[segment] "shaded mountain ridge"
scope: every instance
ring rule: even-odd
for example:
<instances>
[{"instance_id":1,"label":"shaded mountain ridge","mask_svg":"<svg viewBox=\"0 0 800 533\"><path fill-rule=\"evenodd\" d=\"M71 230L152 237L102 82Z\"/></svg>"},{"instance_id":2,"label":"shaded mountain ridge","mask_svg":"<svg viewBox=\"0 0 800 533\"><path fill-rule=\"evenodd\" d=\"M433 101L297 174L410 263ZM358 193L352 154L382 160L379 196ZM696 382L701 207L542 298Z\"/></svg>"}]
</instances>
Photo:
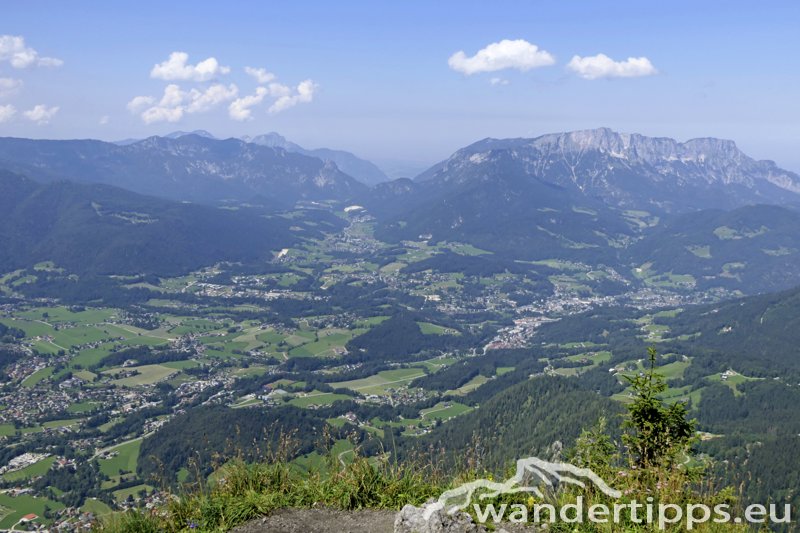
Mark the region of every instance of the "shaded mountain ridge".
<instances>
[{"instance_id":1,"label":"shaded mountain ridge","mask_svg":"<svg viewBox=\"0 0 800 533\"><path fill-rule=\"evenodd\" d=\"M236 139L219 140L189 133L178 138L152 137L124 146L93 140L37 140L14 138L0 138L0 166L43 182L67 179L75 182L108 184L139 193L177 200L186 200L204 203L215 203L227 199L247 201L257 196L265 197L278 206L289 207L300 201L344 200L366 190L365 186L343 172L333 163L276 148L249 143Z\"/></svg>"},{"instance_id":2,"label":"shaded mountain ridge","mask_svg":"<svg viewBox=\"0 0 800 533\"><path fill-rule=\"evenodd\" d=\"M312 228L305 227L302 220L289 220L279 216L265 217L256 212L238 211L169 201L141 195L106 185L73 183L64 181L40 184L21 176L0 170L0 250L0 271L7 272L31 266L37 262L50 261L74 274L131 274L150 273L164 276L177 275L223 261L266 261L272 259L274 251L290 246L303 237L319 238L321 229L337 223L333 216L328 220L322 212Z\"/></svg>"}]
</instances>

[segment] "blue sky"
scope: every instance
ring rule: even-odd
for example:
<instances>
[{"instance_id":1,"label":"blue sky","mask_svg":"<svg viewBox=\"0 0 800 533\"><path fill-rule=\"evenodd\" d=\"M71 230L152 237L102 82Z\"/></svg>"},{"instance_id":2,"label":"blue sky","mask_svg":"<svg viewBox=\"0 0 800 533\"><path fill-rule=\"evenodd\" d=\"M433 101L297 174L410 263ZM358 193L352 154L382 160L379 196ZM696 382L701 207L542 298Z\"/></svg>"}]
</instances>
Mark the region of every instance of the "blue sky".
<instances>
[{"instance_id":1,"label":"blue sky","mask_svg":"<svg viewBox=\"0 0 800 533\"><path fill-rule=\"evenodd\" d=\"M484 137L534 136L548 132L607 126L622 131L687 139L702 136L732 138L753 157L773 159L791 170L800 171L800 101L797 88L800 80L800 2L669 2L531 1L510 1L282 2L84 2L16 2L3 5L0 35L23 37L25 51L35 50L36 57L18 69L0 54L0 96L0 135L45 138L96 138L111 140L203 128L221 137L277 131L304 146L342 148L379 161L390 159L429 163L444 158L457 148ZM524 40L525 51L548 54L542 65L520 64L520 57L481 66L480 57L453 67L447 61L460 50L468 60L487 46L505 40ZM592 79L569 65L574 55L593 60L600 53L621 64L629 58L646 58L652 69L617 66ZM189 59L164 66L154 77L154 66L166 62L173 52L185 52ZM243 71L248 65L276 76L259 80ZM191 69L209 58L216 59L217 70ZM175 99L161 106L168 85L176 86ZM230 105L238 99L241 105L235 119Z\"/></svg>"}]
</instances>

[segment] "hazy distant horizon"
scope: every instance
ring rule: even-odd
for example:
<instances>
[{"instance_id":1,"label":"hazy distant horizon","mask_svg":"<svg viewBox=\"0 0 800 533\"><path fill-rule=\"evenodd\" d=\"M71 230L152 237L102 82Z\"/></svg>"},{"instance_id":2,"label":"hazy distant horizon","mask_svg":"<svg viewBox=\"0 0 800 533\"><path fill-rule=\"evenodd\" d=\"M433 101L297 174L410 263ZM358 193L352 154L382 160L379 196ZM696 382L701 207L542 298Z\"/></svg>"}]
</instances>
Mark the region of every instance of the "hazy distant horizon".
<instances>
[{"instance_id":1,"label":"hazy distant horizon","mask_svg":"<svg viewBox=\"0 0 800 533\"><path fill-rule=\"evenodd\" d=\"M429 164L446 158L457 149L486 137L534 137L541 134L606 126L618 131L685 140L697 137L731 138L748 155L800 172L800 110L794 93L799 73L791 68L800 40L796 31L800 5L786 2L765 6L736 1L725 8L685 1L663 6L627 1L602 6L592 2L569 3L512 1L503 5L458 2L385 4L308 2L300 6L247 5L236 11L213 5L178 6L146 1L134 7L95 4L90 11L46 0L33 10L28 3L5 6L0 48L0 135L39 138L93 138L110 141L205 128L220 137L262 134L274 130L302 146L343 149L378 163L389 159Z\"/></svg>"},{"instance_id":2,"label":"hazy distant horizon","mask_svg":"<svg viewBox=\"0 0 800 533\"><path fill-rule=\"evenodd\" d=\"M400 151L389 154L374 156L347 146L334 144L334 139L329 143L323 140L316 144L312 141L306 142L300 137L291 137L279 131L275 132L307 149L325 148L350 152L377 165L390 179L404 178L413 178L434 165L448 158L458 150L488 137L500 139L509 138L532 138L553 133L595 129L596 128L568 128L537 133L514 135L486 135L465 141L461 144L453 146L448 152L446 148L438 154L426 159L419 158L417 153L409 153L406 159ZM681 143L691 139L703 137L713 137L734 141L745 154L757 160L771 160L776 162L778 166L800 174L800 155L796 158L794 163L786 162L769 155L769 146L764 149L765 153L760 155L756 145L752 149L733 138L710 135L699 135L683 138L655 133L649 134L638 131L628 131L609 128L620 133L639 134L649 137L670 137ZM220 134L207 128L199 127L190 129L182 129L176 128L152 132L141 137L133 136L115 138L81 137L87 139L91 139L114 143L126 140L144 138L151 136L165 136L177 131L184 131L188 133L198 130L206 130L218 139L239 138L248 135L252 136L274 132L269 131L238 134L234 133L225 135ZM82 138L78 137L30 136L35 139L70 140ZM11 138L16 135L0 135Z\"/></svg>"}]
</instances>

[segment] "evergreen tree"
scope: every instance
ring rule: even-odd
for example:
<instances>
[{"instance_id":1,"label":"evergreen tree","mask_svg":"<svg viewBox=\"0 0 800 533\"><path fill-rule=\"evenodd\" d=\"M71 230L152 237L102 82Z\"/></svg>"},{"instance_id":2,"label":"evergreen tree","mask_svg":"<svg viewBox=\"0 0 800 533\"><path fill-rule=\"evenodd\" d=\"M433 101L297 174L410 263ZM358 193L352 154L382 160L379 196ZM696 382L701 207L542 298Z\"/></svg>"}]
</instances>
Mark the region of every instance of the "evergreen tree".
<instances>
[{"instance_id":1,"label":"evergreen tree","mask_svg":"<svg viewBox=\"0 0 800 533\"><path fill-rule=\"evenodd\" d=\"M655 347L648 347L649 367L637 376L626 377L634 392L634 400L627 406L628 412L623 427L628 430L623 436L629 455L637 467L646 467L668 465L672 464L676 456L687 449L695 433L696 421L687 419L687 404L682 401L667 405L658 397L667 389L663 376L655 371L657 354Z\"/></svg>"}]
</instances>

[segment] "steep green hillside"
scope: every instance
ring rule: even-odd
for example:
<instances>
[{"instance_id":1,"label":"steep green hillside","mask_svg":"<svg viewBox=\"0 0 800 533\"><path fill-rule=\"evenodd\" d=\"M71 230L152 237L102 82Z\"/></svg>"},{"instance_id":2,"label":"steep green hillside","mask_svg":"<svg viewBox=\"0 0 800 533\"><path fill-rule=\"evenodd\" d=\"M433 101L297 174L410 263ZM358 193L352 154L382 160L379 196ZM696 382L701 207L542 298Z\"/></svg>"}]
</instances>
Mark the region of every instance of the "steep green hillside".
<instances>
[{"instance_id":1,"label":"steep green hillside","mask_svg":"<svg viewBox=\"0 0 800 533\"><path fill-rule=\"evenodd\" d=\"M61 181L43 185L23 177L6 172L0 174L0 246L5 251L0 257L0 271L6 272L51 260L56 266L78 274L123 274L152 273L162 275L175 275L222 261L253 261L271 259L272 252L295 243L301 236L320 235L319 230L291 231L290 227L300 225L280 217L263 217L256 214L167 201L140 195L105 185L83 185Z\"/></svg>"},{"instance_id":2,"label":"steep green hillside","mask_svg":"<svg viewBox=\"0 0 800 533\"><path fill-rule=\"evenodd\" d=\"M473 455L486 469L497 470L521 458L531 456L548 457L554 442L558 441L566 447L573 445L581 430L592 425L601 417L608 417L616 429L622 409L620 405L585 388L578 381L565 378L542 377L525 381L501 391L481 404L480 408L459 418L458 423L444 424L435 428L427 435L406 442L406 453L411 455L429 450L440 452L452 463L462 464L465 457Z\"/></svg>"},{"instance_id":3,"label":"steep green hillside","mask_svg":"<svg viewBox=\"0 0 800 533\"><path fill-rule=\"evenodd\" d=\"M641 268L643 276L648 270L661 273L688 274L694 277L698 288L720 287L737 288L749 293L788 288L800 283L800 270L794 267L800 260L800 212L776 206L756 205L728 211L708 210L684 215L666 222L627 251L628 260Z\"/></svg>"},{"instance_id":4,"label":"steep green hillside","mask_svg":"<svg viewBox=\"0 0 800 533\"><path fill-rule=\"evenodd\" d=\"M704 352L718 364L724 364L750 375L775 377L800 378L800 348L797 343L800 330L800 288L784 292L756 296L710 305L687 309L673 318L665 317L657 321L669 326L673 340L669 342L670 348L676 351Z\"/></svg>"}]
</instances>

